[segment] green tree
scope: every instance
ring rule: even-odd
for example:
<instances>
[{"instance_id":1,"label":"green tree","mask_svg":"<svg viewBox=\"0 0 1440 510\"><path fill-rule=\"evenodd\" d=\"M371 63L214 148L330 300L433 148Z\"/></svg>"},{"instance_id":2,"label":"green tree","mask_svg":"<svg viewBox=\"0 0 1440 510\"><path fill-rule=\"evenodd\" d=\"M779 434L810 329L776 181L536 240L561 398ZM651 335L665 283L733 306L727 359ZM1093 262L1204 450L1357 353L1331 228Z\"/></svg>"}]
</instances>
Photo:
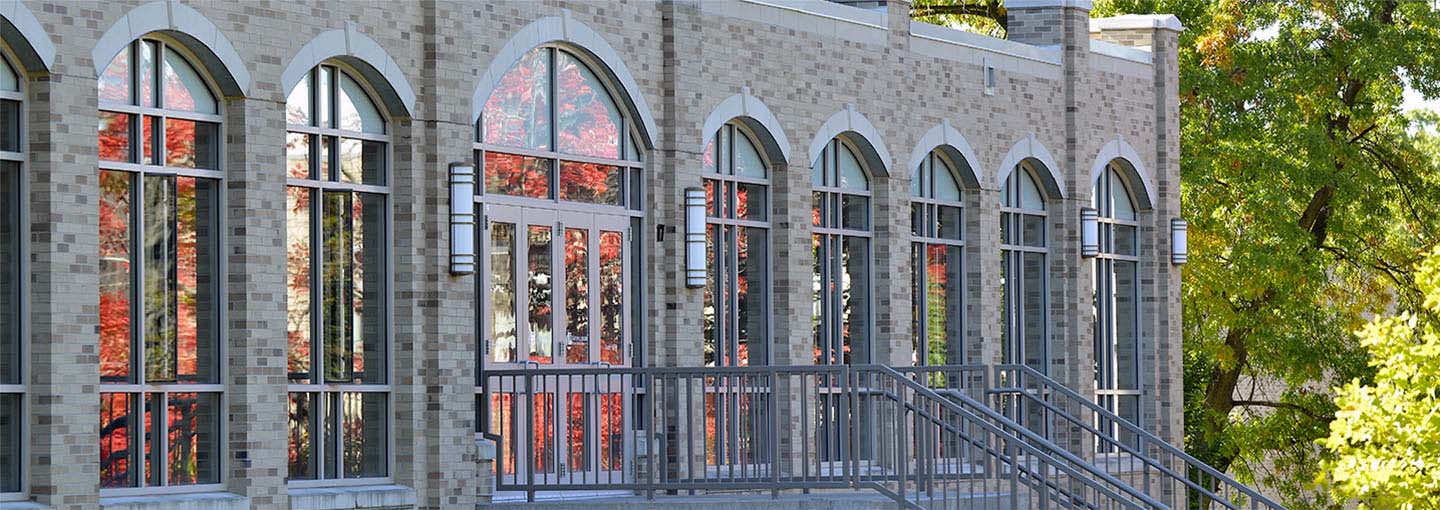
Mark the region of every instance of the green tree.
<instances>
[{"instance_id":1,"label":"green tree","mask_svg":"<svg viewBox=\"0 0 1440 510\"><path fill-rule=\"evenodd\" d=\"M1440 508L1440 331L1434 319L1440 315L1440 250L1436 250L1420 267L1416 280L1425 297L1422 312L1377 319L1359 331L1360 344L1367 349L1376 372L1373 381L1367 384L1357 379L1336 390L1337 419L1331 422L1324 444L1336 457L1324 463L1329 480L1339 497L1356 499L1365 508L1413 510Z\"/></svg>"},{"instance_id":2,"label":"green tree","mask_svg":"<svg viewBox=\"0 0 1440 510\"><path fill-rule=\"evenodd\" d=\"M1186 447L1195 456L1242 479L1260 481L1279 491L1292 508L1326 508L1338 505L1312 483L1328 452L1315 444L1325 435L1336 408L1330 388L1337 382L1372 377L1365 351L1351 333L1373 314L1389 309L1416 310L1420 300L1413 271L1421 250L1436 243L1440 208L1433 119L1405 113L1400 107L1406 86L1434 98L1440 92L1440 17L1433 2L1411 0L1096 0L1092 17L1132 13L1172 13L1187 26L1180 39L1181 173L1184 216L1190 221L1191 255L1183 286ZM917 0L917 7L941 0Z\"/></svg>"}]
</instances>

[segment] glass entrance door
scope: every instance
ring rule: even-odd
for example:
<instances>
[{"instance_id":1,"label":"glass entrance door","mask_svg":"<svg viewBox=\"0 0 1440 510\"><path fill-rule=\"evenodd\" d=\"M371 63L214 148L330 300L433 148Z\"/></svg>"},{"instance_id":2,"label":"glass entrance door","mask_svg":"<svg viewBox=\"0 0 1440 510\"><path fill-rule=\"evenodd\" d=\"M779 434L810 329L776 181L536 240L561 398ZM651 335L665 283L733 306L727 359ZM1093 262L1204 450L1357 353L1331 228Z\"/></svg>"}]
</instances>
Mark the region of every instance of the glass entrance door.
<instances>
[{"instance_id":1,"label":"glass entrance door","mask_svg":"<svg viewBox=\"0 0 1440 510\"><path fill-rule=\"evenodd\" d=\"M510 206L486 206L482 242L483 264L481 288L485 295L484 369L490 372L524 375L485 377L491 432L501 436L499 474L508 480L588 485L618 482L628 472L632 439L629 433L630 379L622 374L574 370L578 368L628 367L631 326L628 322L631 291L625 287L630 272L627 242L629 219L621 216Z\"/></svg>"}]
</instances>

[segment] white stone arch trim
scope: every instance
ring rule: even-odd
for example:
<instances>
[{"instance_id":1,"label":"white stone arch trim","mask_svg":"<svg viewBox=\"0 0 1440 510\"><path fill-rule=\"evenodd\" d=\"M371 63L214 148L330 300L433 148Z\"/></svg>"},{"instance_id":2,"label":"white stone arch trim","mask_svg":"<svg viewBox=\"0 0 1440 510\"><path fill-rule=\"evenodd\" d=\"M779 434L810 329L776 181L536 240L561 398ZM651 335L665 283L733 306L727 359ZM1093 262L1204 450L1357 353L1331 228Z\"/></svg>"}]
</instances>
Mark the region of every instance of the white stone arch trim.
<instances>
[{"instance_id":1,"label":"white stone arch trim","mask_svg":"<svg viewBox=\"0 0 1440 510\"><path fill-rule=\"evenodd\" d=\"M1092 187L1111 161L1121 160L1128 164L1125 177L1132 183L1137 182L1141 183L1141 189L1131 191L1138 192L1136 198L1139 208L1148 210L1152 208L1152 197L1156 197L1156 189L1152 176L1145 166L1141 157L1122 137L1117 136L1100 149L1093 163L1089 176L1089 181Z\"/></svg>"},{"instance_id":2,"label":"white stone arch trim","mask_svg":"<svg viewBox=\"0 0 1440 510\"><path fill-rule=\"evenodd\" d=\"M602 71L621 89L618 100L624 104L638 123L642 144L649 149L655 149L654 137L659 133L649 107L643 96L643 91L614 48L597 32L583 23L572 18L570 10L564 9L561 16L552 16L539 19L518 30L493 58L490 65L480 77L472 97L472 123L478 121L485 103L504 74L530 50L547 43L561 42L571 47L585 52L599 62Z\"/></svg>"},{"instance_id":3,"label":"white stone arch trim","mask_svg":"<svg viewBox=\"0 0 1440 510\"><path fill-rule=\"evenodd\" d=\"M50 72L55 58L55 46L48 34L30 9L18 0L0 0L0 16L6 24L0 27L0 36L15 52L25 70Z\"/></svg>"},{"instance_id":4,"label":"white stone arch trim","mask_svg":"<svg viewBox=\"0 0 1440 510\"><path fill-rule=\"evenodd\" d=\"M850 134L845 138L861 148L861 157L865 159L870 171L879 176L889 176L889 170L892 158L879 132L867 118L856 110L853 104L847 104L844 109L834 114L821 125L809 146L807 164L811 164L819 158L828 143L833 139L840 136Z\"/></svg>"},{"instance_id":5,"label":"white stone arch trim","mask_svg":"<svg viewBox=\"0 0 1440 510\"><path fill-rule=\"evenodd\" d=\"M912 172L921 165L927 155L934 150L939 150L966 168L959 168L961 181L969 188L981 188L983 184L980 180L980 176L975 173L979 160L973 149L960 132L951 126L948 119L943 119L941 123L933 127L925 133L912 151L906 169Z\"/></svg>"},{"instance_id":6,"label":"white stone arch trim","mask_svg":"<svg viewBox=\"0 0 1440 510\"><path fill-rule=\"evenodd\" d=\"M151 32L168 32L186 43L201 46L190 48L218 85L225 96L238 97L247 95L252 82L251 75L233 45L213 22L191 7L171 0L164 0L143 4L131 10L112 25L100 38L92 51L92 58L97 78L101 75L112 59L131 42Z\"/></svg>"},{"instance_id":7,"label":"white stone arch trim","mask_svg":"<svg viewBox=\"0 0 1440 510\"><path fill-rule=\"evenodd\" d=\"M353 63L357 62L363 64L353 66L377 92L391 116L408 117L414 115L416 94L401 68L389 54L375 41L360 31L355 23L347 21L343 29L334 29L323 32L301 47L281 74L282 92L287 93L304 78L305 74L321 63L336 58Z\"/></svg>"},{"instance_id":8,"label":"white stone arch trim","mask_svg":"<svg viewBox=\"0 0 1440 510\"><path fill-rule=\"evenodd\" d=\"M1044 145L1040 143L1032 131L1016 142L1005 156L996 173L996 179L997 187L1007 179L1010 174L1019 163L1028 159L1033 159L1039 162L1046 172L1040 175L1042 184L1051 198L1066 198L1066 187L1064 178L1055 159Z\"/></svg>"},{"instance_id":9,"label":"white stone arch trim","mask_svg":"<svg viewBox=\"0 0 1440 510\"><path fill-rule=\"evenodd\" d=\"M739 120L745 123L762 138L761 142L771 161L783 164L790 162L791 145L778 120L762 101L751 94L749 87L742 87L741 92L731 96L721 102L706 119L702 127L701 148L708 145L722 126L733 120ZM769 140L762 139L769 136Z\"/></svg>"}]
</instances>

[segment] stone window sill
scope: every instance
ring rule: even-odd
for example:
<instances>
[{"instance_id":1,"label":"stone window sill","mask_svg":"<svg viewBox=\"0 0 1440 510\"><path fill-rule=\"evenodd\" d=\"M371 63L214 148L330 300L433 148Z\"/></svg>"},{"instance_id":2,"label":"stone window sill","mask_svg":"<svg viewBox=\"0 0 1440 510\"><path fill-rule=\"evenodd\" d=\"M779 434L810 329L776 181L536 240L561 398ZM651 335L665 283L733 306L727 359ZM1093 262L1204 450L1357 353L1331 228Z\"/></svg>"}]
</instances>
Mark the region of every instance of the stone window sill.
<instances>
[{"instance_id":1,"label":"stone window sill","mask_svg":"<svg viewBox=\"0 0 1440 510\"><path fill-rule=\"evenodd\" d=\"M33 501L0 501L0 510L49 510L49 507Z\"/></svg>"},{"instance_id":2,"label":"stone window sill","mask_svg":"<svg viewBox=\"0 0 1440 510\"><path fill-rule=\"evenodd\" d=\"M416 503L416 495L413 489L398 485L315 488L291 488L288 492L291 510L380 510L413 509Z\"/></svg>"},{"instance_id":3,"label":"stone window sill","mask_svg":"<svg viewBox=\"0 0 1440 510\"><path fill-rule=\"evenodd\" d=\"M111 497L101 498L100 504L101 510L247 510L251 508L249 498L243 496L222 492L206 493Z\"/></svg>"}]
</instances>

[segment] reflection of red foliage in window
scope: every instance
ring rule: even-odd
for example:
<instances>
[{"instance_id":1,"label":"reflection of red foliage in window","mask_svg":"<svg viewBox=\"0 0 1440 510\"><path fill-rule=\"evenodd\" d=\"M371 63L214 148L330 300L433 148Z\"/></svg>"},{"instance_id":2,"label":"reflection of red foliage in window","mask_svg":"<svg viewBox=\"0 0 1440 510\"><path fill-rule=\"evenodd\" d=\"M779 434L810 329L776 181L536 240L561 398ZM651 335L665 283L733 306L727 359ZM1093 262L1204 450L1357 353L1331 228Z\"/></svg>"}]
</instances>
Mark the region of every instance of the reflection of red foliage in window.
<instances>
[{"instance_id":1,"label":"reflection of red foliage in window","mask_svg":"<svg viewBox=\"0 0 1440 510\"><path fill-rule=\"evenodd\" d=\"M502 153L488 152L485 155L485 172L486 182L485 189L490 193L537 198L547 198L549 193L549 164L546 160Z\"/></svg>"},{"instance_id":2,"label":"reflection of red foliage in window","mask_svg":"<svg viewBox=\"0 0 1440 510\"><path fill-rule=\"evenodd\" d=\"M100 303L100 342L101 376L126 378L130 375L131 331L130 303L132 290L130 236L130 177L122 172L102 171L100 175L101 196L100 203L100 256L102 264Z\"/></svg>"},{"instance_id":3,"label":"reflection of red foliage in window","mask_svg":"<svg viewBox=\"0 0 1440 510\"><path fill-rule=\"evenodd\" d=\"M619 159L619 132L618 119L607 106L614 105L608 94L597 82L592 80L573 57L560 58L561 64L556 73L557 87L560 99L557 103L558 130L558 146L562 152L595 157Z\"/></svg>"},{"instance_id":4,"label":"reflection of red foliage in window","mask_svg":"<svg viewBox=\"0 0 1440 510\"><path fill-rule=\"evenodd\" d=\"M612 205L621 205L621 185L623 173L619 167L606 165L561 161L559 198L563 200Z\"/></svg>"},{"instance_id":5,"label":"reflection of red foliage in window","mask_svg":"<svg viewBox=\"0 0 1440 510\"><path fill-rule=\"evenodd\" d=\"M548 79L549 71L547 49L537 49L528 54L502 76L484 107L482 118L485 142L498 145L518 147L549 148L544 142L548 137L549 124Z\"/></svg>"}]
</instances>

